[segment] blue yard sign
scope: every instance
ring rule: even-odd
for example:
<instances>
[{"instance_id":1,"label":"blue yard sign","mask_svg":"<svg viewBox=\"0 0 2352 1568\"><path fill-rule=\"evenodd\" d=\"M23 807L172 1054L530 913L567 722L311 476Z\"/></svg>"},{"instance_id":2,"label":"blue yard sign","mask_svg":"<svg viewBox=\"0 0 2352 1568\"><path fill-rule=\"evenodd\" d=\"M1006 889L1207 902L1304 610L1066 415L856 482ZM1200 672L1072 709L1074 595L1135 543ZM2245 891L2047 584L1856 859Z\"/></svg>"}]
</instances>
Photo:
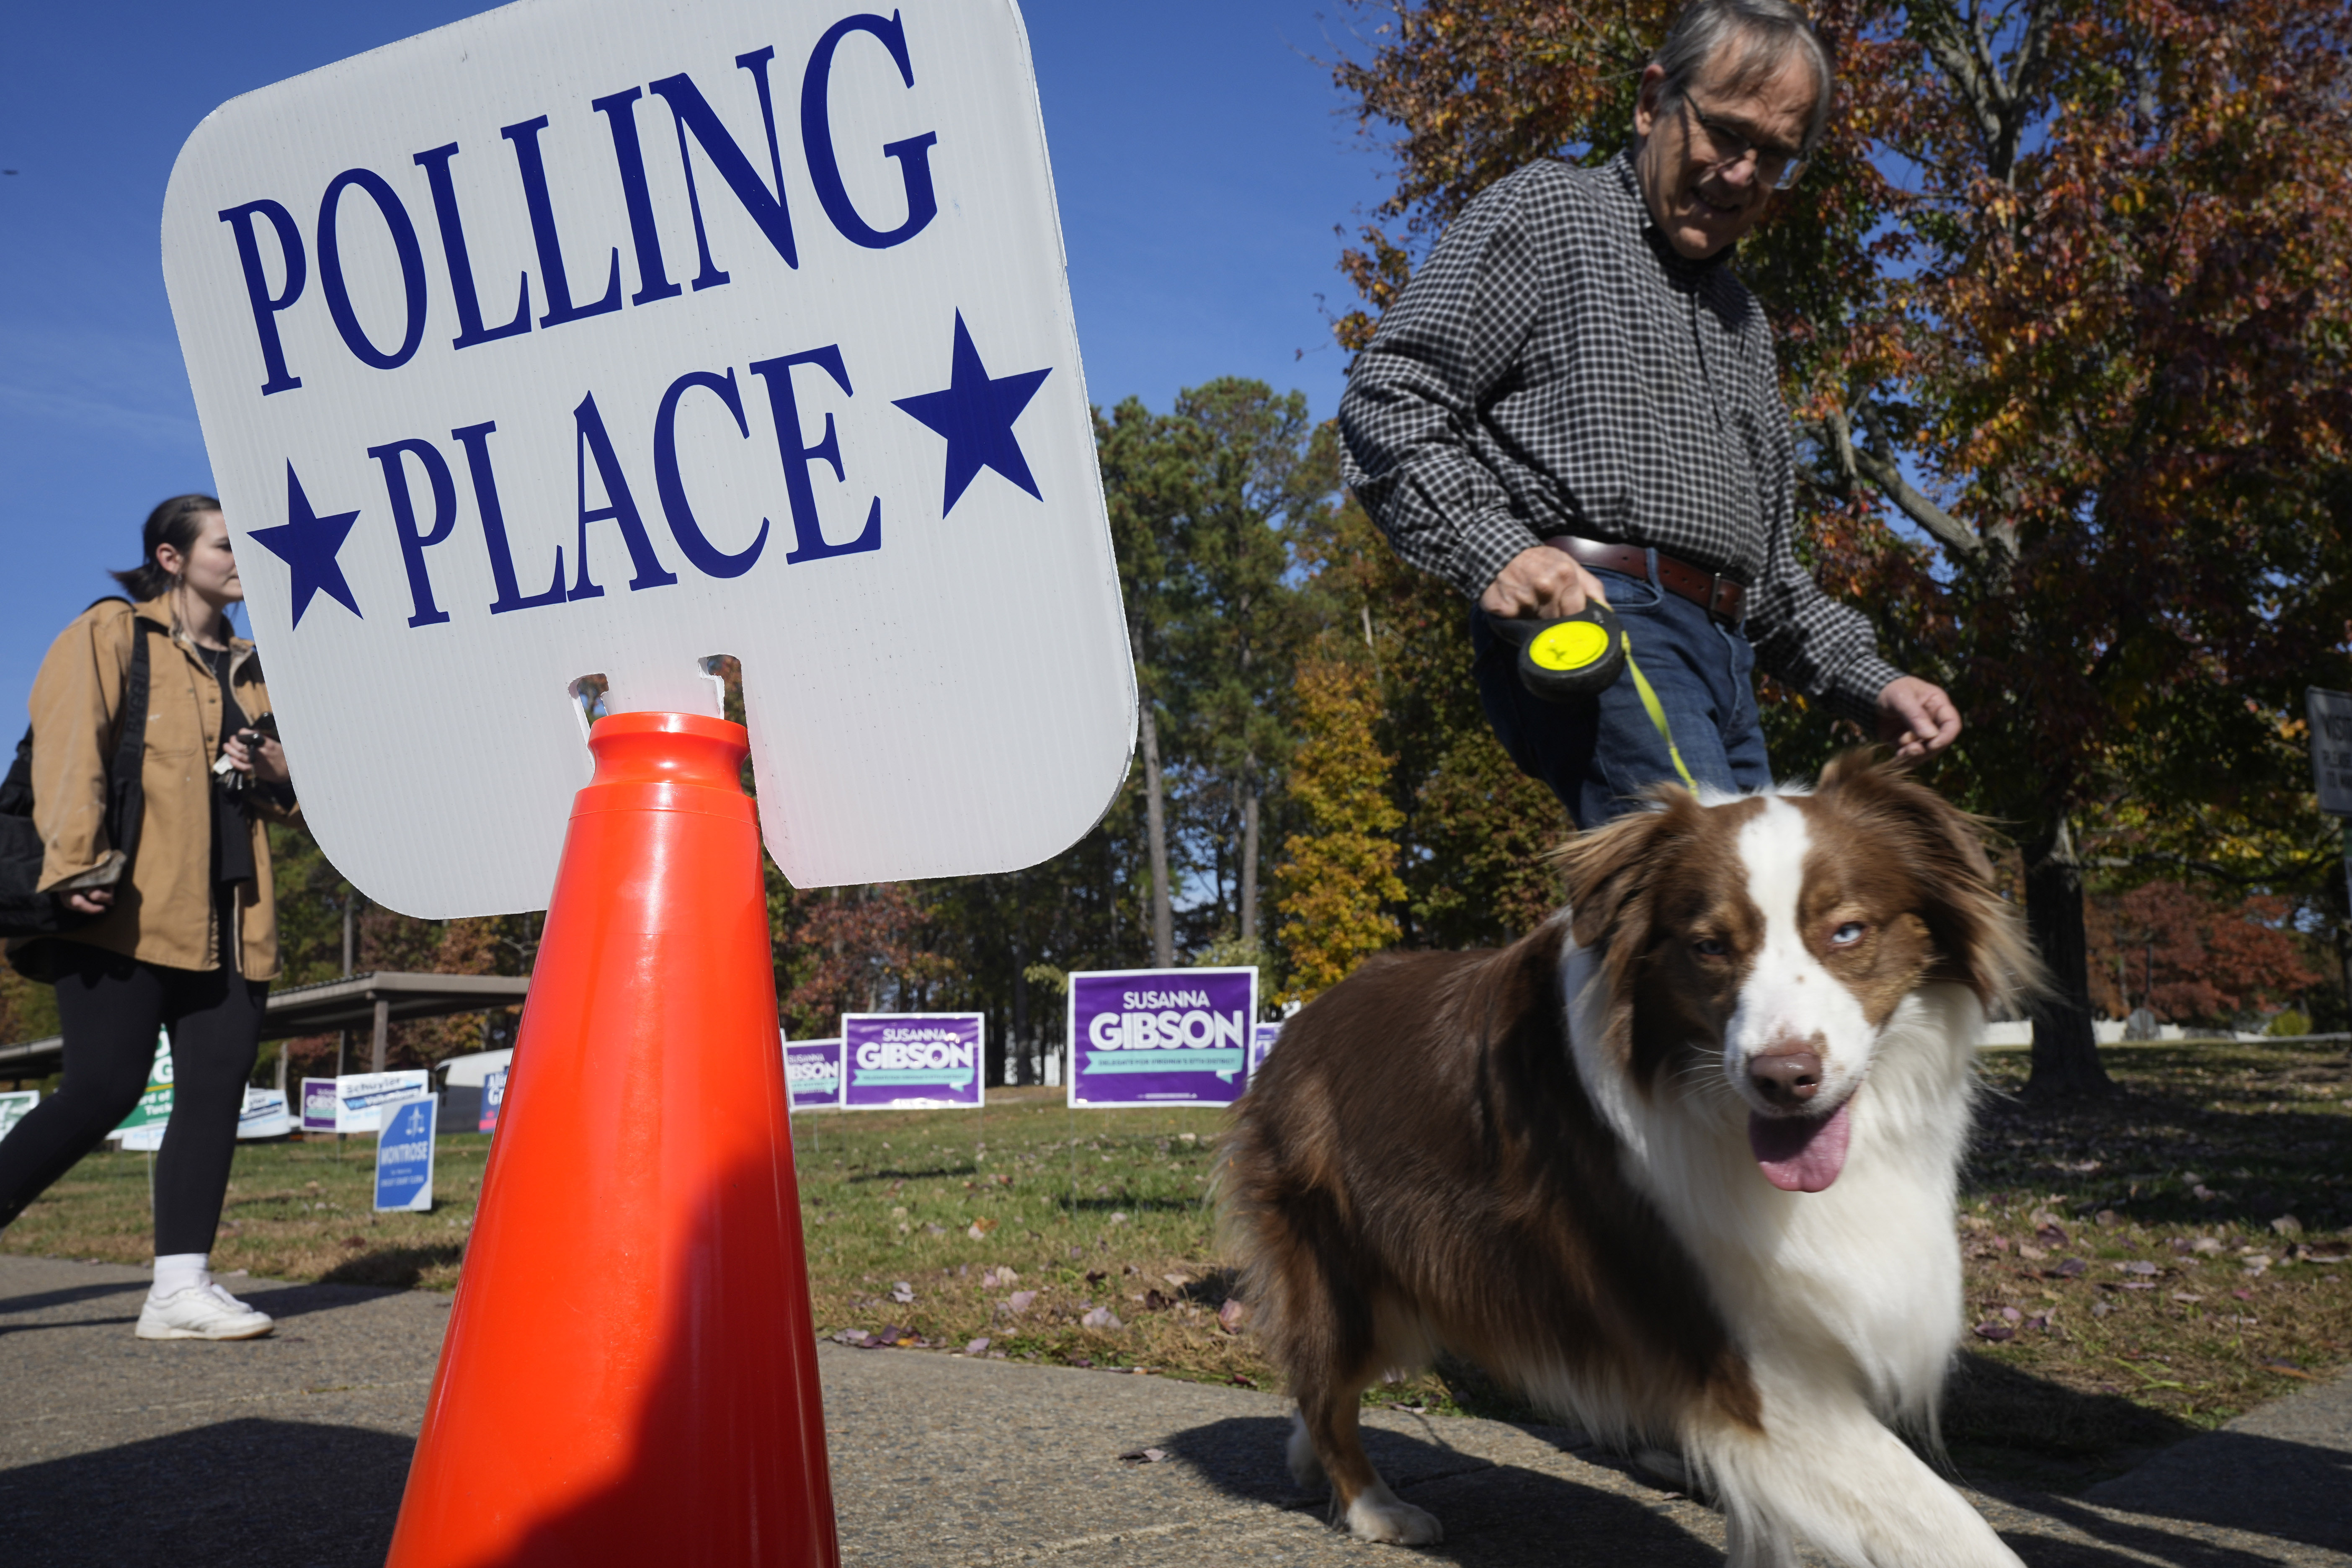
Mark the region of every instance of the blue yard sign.
<instances>
[{"instance_id":1,"label":"blue yard sign","mask_svg":"<svg viewBox=\"0 0 2352 1568\"><path fill-rule=\"evenodd\" d=\"M425 1096L390 1103L383 1108L375 1177L374 1208L378 1211L430 1212L433 1196L433 1174L437 1100Z\"/></svg>"}]
</instances>

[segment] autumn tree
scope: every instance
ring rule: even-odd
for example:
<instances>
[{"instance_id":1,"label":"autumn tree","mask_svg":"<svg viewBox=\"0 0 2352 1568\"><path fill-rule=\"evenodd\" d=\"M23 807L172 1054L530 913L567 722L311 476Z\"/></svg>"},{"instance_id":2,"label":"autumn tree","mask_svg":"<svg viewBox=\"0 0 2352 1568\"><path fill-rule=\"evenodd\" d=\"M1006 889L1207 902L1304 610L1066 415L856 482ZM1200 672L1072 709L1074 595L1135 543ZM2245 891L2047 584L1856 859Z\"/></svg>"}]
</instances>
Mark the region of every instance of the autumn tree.
<instances>
[{"instance_id":1,"label":"autumn tree","mask_svg":"<svg viewBox=\"0 0 2352 1568\"><path fill-rule=\"evenodd\" d=\"M1301 544L1301 563L1309 574L1303 602L1329 646L1361 647L1381 694L1375 742L1391 761L1388 792L1397 816L1402 898L1392 911L1406 946L1455 948L1502 944L1531 930L1559 906L1562 892L1549 855L1574 827L1549 788L1520 772L1501 747L1484 716L1472 677L1466 606L1445 584L1404 564L1352 499L1308 531Z\"/></svg>"},{"instance_id":2,"label":"autumn tree","mask_svg":"<svg viewBox=\"0 0 2352 1568\"><path fill-rule=\"evenodd\" d=\"M1373 733L1381 711L1371 673L1360 661L1327 650L1302 660L1295 681L1301 734L1288 784L1307 825L1287 838L1276 878L1289 980L1280 1000L1307 1000L1345 977L1363 957L1395 943L1400 926L1389 909L1405 895L1396 871L1399 848L1394 836L1403 819L1388 796L1392 761L1380 750Z\"/></svg>"},{"instance_id":3,"label":"autumn tree","mask_svg":"<svg viewBox=\"0 0 2352 1568\"><path fill-rule=\"evenodd\" d=\"M2095 898L2091 913L2091 971L2095 986L2119 1015L2144 1005L2164 1021L2231 1026L2250 1014L2276 1009L2298 999L2322 977L2306 963L2304 945L2292 927L2293 907L2283 898L2267 894L2234 899L2178 881L2159 879L2123 893Z\"/></svg>"},{"instance_id":4,"label":"autumn tree","mask_svg":"<svg viewBox=\"0 0 2352 1568\"><path fill-rule=\"evenodd\" d=\"M2331 0L2116 0L2086 10L2045 0L1824 0L1815 23L1842 65L1831 139L1735 263L1773 317L1801 446L1802 547L1826 587L1869 608L1890 654L1950 688L1972 725L1942 772L1944 786L2012 826L2025 855L2028 918L2056 984L2036 1014L2032 1087L2040 1094L2104 1088L2090 1026L2083 871L2108 808L2126 796L2161 816L2207 800L2194 773L2130 773L2150 731L2197 733L2220 768L2294 710L2305 680L2344 684L2352 424L2352 103L2345 91L2352 16ZM1678 5L1639 0L1599 11L1543 0L1426 0L1394 11L1360 4L1369 49L1335 70L1397 163L1396 188L1344 259L1368 307L1339 323L1342 341L1360 345L1432 237L1492 180L1538 156L1600 162L1626 142L1633 82ZM1818 713L1775 722L1819 749L1836 738Z\"/></svg>"}]
</instances>

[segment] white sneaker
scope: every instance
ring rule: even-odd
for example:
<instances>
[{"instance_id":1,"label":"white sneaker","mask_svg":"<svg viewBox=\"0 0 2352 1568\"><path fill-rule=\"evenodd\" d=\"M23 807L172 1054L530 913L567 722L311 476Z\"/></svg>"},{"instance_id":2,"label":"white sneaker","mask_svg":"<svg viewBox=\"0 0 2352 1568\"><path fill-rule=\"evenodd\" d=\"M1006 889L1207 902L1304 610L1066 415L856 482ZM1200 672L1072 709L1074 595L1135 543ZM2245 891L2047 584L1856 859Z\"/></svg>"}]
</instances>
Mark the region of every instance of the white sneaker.
<instances>
[{"instance_id":1,"label":"white sneaker","mask_svg":"<svg viewBox=\"0 0 2352 1568\"><path fill-rule=\"evenodd\" d=\"M269 1333L275 1324L270 1317L240 1301L216 1283L207 1287L190 1287L158 1301L151 1297L142 1308L136 1329L136 1337L148 1340L201 1339L217 1341L251 1339Z\"/></svg>"}]
</instances>

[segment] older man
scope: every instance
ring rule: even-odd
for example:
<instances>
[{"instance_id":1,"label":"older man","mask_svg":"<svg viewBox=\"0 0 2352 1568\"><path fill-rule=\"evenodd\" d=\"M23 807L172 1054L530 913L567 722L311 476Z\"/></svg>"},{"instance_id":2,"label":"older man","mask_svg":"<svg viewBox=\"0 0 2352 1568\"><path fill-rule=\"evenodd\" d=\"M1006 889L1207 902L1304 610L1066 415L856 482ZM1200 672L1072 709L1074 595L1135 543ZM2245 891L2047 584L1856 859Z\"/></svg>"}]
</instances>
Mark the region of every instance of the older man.
<instances>
[{"instance_id":1,"label":"older man","mask_svg":"<svg viewBox=\"0 0 2352 1568\"><path fill-rule=\"evenodd\" d=\"M1640 79L1632 149L1590 170L1547 160L1517 171L1482 194L1449 229L1356 363L1340 409L1349 484L1401 553L1496 616L1559 617L1601 598L1622 618L1684 763L1700 785L1732 791L1771 783L1751 684L1755 662L1917 757L1943 750L1959 731L1961 719L1942 689L1884 663L1864 617L1825 598L1794 554L1792 438L1764 314L1726 261L1822 138L1833 85L1828 58L1798 9L1785 0L1693 0ZM1548 784L1586 828L1624 810L1641 787L1677 774L1667 743L1628 679L1590 701L1556 706L1533 700L1517 684L1513 651L1472 614L1476 676L1489 721L1520 767Z\"/></svg>"}]
</instances>

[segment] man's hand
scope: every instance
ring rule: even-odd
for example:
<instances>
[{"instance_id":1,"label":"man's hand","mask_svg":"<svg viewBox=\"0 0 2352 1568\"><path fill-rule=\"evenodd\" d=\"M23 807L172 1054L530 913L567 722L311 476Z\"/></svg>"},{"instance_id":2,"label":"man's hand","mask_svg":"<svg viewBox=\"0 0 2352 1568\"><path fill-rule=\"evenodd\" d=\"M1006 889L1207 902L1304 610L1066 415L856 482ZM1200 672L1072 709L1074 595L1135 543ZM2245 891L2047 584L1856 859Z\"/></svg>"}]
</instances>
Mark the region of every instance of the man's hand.
<instances>
[{"instance_id":1,"label":"man's hand","mask_svg":"<svg viewBox=\"0 0 2352 1568\"><path fill-rule=\"evenodd\" d=\"M1479 608L1501 618L1515 618L1530 612L1546 620L1564 618L1582 612L1588 598L1608 604L1603 585L1568 552L1545 545L1536 545L1516 555L1493 579L1478 598Z\"/></svg>"},{"instance_id":2,"label":"man's hand","mask_svg":"<svg viewBox=\"0 0 2352 1568\"><path fill-rule=\"evenodd\" d=\"M1943 689L1917 677L1905 676L1886 684L1876 699L1879 739L1895 746L1895 759L1903 761L1919 760L1945 750L1959 733L1963 723L1958 710Z\"/></svg>"},{"instance_id":3,"label":"man's hand","mask_svg":"<svg viewBox=\"0 0 2352 1568\"><path fill-rule=\"evenodd\" d=\"M114 890L109 887L68 893L65 898L66 905L77 913L87 915L101 914L110 908L114 900Z\"/></svg>"}]
</instances>

